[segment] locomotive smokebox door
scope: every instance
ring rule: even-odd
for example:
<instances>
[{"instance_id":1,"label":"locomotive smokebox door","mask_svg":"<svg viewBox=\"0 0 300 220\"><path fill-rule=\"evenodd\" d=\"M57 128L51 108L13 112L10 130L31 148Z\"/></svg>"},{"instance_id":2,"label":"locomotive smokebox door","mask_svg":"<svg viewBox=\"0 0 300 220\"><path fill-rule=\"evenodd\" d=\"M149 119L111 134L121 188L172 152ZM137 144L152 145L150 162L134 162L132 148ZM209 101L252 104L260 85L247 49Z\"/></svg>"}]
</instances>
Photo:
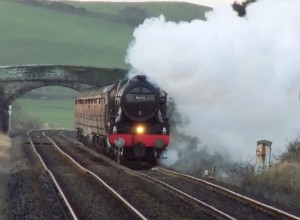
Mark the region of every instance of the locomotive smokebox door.
<instances>
[{"instance_id":1,"label":"locomotive smokebox door","mask_svg":"<svg viewBox=\"0 0 300 220\"><path fill-rule=\"evenodd\" d=\"M143 157L145 156L145 152L146 150L144 145L140 142L138 142L134 147L134 153L135 157Z\"/></svg>"}]
</instances>

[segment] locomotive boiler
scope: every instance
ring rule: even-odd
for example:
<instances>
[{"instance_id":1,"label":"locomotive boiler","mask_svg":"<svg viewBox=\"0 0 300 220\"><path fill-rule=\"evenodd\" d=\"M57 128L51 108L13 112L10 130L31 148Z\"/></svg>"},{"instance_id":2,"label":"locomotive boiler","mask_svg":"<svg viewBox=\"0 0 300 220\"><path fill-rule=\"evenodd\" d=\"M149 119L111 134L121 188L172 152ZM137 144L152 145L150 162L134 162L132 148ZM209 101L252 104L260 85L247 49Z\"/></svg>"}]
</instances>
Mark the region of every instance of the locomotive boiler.
<instances>
[{"instance_id":1,"label":"locomotive boiler","mask_svg":"<svg viewBox=\"0 0 300 220\"><path fill-rule=\"evenodd\" d=\"M76 98L75 105L75 125L77 132L77 138L83 143L97 151L112 157L116 162L127 165L133 164L151 166L156 165L158 159L166 148L169 142L168 98L168 96L166 92L147 80L147 77L143 75L138 75L130 79L124 79L106 86L94 88L84 91Z\"/></svg>"}]
</instances>

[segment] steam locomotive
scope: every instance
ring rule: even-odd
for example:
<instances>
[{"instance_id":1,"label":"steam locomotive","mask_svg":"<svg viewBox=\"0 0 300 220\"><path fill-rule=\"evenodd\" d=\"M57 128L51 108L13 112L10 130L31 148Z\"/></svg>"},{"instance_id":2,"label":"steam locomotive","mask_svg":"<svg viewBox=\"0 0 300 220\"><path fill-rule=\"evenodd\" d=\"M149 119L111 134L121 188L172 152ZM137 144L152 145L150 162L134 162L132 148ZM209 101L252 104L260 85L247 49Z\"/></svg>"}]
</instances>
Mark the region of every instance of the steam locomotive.
<instances>
[{"instance_id":1,"label":"steam locomotive","mask_svg":"<svg viewBox=\"0 0 300 220\"><path fill-rule=\"evenodd\" d=\"M138 75L130 79L124 79L102 87L98 87L84 91L76 98L75 105L75 124L78 140L95 150L111 157L118 163L126 165L135 164L150 167L155 166L159 157L166 148L169 142L168 96L166 92L162 90L152 83L148 81L147 77L143 75Z\"/></svg>"}]
</instances>

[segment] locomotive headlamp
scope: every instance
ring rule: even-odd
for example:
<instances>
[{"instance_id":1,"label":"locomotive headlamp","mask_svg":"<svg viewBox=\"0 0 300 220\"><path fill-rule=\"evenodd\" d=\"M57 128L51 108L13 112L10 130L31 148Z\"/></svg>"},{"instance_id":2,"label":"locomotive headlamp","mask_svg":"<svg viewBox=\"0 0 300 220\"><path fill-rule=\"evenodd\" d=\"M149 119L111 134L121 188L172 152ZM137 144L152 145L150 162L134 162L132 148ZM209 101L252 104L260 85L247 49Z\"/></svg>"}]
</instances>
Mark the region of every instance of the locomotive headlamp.
<instances>
[{"instance_id":1,"label":"locomotive headlamp","mask_svg":"<svg viewBox=\"0 0 300 220\"><path fill-rule=\"evenodd\" d=\"M143 126L139 126L136 128L136 132L139 134L145 133L144 132L144 127Z\"/></svg>"}]
</instances>

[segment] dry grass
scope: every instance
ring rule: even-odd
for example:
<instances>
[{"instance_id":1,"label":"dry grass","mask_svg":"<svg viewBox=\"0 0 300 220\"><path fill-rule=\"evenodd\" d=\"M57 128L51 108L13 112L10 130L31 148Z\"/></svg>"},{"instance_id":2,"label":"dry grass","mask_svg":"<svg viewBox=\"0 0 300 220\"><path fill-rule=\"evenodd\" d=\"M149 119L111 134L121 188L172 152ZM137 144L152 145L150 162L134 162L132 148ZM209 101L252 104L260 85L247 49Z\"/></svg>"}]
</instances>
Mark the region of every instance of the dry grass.
<instances>
[{"instance_id":1,"label":"dry grass","mask_svg":"<svg viewBox=\"0 0 300 220\"><path fill-rule=\"evenodd\" d=\"M9 153L11 145L11 141L9 137L5 135L1 134L0 135L0 216L4 217L5 205L5 196L8 172L9 172L9 165L8 167L9 159Z\"/></svg>"},{"instance_id":2,"label":"dry grass","mask_svg":"<svg viewBox=\"0 0 300 220\"><path fill-rule=\"evenodd\" d=\"M3 160L8 158L9 149L11 145L11 142L9 137L5 135L1 134L0 135L0 166L1 168L1 164Z\"/></svg>"},{"instance_id":3,"label":"dry grass","mask_svg":"<svg viewBox=\"0 0 300 220\"><path fill-rule=\"evenodd\" d=\"M269 176L272 177L272 184L278 186L285 186L285 187L290 189L291 190L299 191L300 193L300 163L294 162L290 162L284 161L284 162L273 165L267 173L263 175L262 176L261 178L264 178L265 176Z\"/></svg>"}]
</instances>

